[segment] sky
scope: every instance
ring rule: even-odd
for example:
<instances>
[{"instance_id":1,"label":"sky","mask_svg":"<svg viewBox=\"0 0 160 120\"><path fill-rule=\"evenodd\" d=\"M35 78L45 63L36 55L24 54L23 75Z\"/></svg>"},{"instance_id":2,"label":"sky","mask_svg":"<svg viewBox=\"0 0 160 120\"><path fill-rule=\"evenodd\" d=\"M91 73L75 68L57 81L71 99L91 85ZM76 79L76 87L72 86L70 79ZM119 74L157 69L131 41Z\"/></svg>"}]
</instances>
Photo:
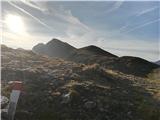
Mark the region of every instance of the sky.
<instances>
[{"instance_id":1,"label":"sky","mask_svg":"<svg viewBox=\"0 0 160 120\"><path fill-rule=\"evenodd\" d=\"M52 39L56 38L68 43L78 48L90 45L95 45L104 49L107 51L119 56L134 56L143 58L150 61L155 61L160 60L160 42L159 38L160 16L160 2L156 1L98 1L76 1L71 1L69 2L65 1L61 2L51 1L37 1L21 0L15 1L1 1L1 13L0 26L2 39L2 43L8 46L13 48L17 48L32 49L33 46L39 43L46 43Z\"/></svg>"}]
</instances>

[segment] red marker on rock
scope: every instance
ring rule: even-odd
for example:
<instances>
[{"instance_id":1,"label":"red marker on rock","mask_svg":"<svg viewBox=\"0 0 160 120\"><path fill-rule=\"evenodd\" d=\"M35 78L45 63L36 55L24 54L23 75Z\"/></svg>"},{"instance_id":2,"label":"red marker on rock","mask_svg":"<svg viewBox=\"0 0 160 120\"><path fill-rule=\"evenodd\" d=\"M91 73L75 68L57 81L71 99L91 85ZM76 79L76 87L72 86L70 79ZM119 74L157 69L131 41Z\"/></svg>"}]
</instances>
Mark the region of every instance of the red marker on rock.
<instances>
[{"instance_id":1,"label":"red marker on rock","mask_svg":"<svg viewBox=\"0 0 160 120\"><path fill-rule=\"evenodd\" d=\"M22 88L22 82L20 81L10 81L9 83L11 87L12 91L10 96L10 100L9 104L8 113L9 120L14 120L15 112L16 112L16 108L18 101Z\"/></svg>"}]
</instances>

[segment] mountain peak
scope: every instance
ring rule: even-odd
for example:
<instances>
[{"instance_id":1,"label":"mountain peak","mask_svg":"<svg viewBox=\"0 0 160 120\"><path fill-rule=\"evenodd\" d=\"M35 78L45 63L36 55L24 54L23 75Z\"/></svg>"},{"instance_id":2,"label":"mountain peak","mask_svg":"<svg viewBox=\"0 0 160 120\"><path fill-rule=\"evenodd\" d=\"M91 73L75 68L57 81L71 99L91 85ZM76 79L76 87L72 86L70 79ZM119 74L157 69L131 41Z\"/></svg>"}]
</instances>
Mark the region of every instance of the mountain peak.
<instances>
[{"instance_id":1,"label":"mountain peak","mask_svg":"<svg viewBox=\"0 0 160 120\"><path fill-rule=\"evenodd\" d=\"M59 40L60 39L53 38L52 40L47 43L47 44L51 44L60 43L65 43Z\"/></svg>"},{"instance_id":2,"label":"mountain peak","mask_svg":"<svg viewBox=\"0 0 160 120\"><path fill-rule=\"evenodd\" d=\"M67 43L65 42L63 42L55 38L53 39L47 43L42 45L43 44L38 44L35 46L34 46L32 50L37 53L42 54L49 55L47 56L54 57L58 57L65 58L72 52L76 49L77 48L75 48Z\"/></svg>"},{"instance_id":3,"label":"mountain peak","mask_svg":"<svg viewBox=\"0 0 160 120\"><path fill-rule=\"evenodd\" d=\"M94 45L89 45L91 46L87 46L79 49L79 50L91 53L97 55L99 55L111 57L117 57L117 56L110 53Z\"/></svg>"}]
</instances>

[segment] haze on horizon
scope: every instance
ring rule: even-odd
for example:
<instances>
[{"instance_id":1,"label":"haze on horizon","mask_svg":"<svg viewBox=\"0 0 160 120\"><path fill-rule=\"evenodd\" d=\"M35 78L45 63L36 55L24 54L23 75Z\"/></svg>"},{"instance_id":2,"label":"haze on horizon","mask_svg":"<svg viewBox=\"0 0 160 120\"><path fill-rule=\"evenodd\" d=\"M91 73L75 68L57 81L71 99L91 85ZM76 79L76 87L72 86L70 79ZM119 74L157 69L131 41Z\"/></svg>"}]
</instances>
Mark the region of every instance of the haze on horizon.
<instances>
[{"instance_id":1,"label":"haze on horizon","mask_svg":"<svg viewBox=\"0 0 160 120\"><path fill-rule=\"evenodd\" d=\"M160 47L159 34L160 20L159 13L160 9L158 1L146 1L136 2L118 1L84 2L66 2L44 1L39 2L31 1L20 0L18 1L1 1L2 8L1 21L2 39L2 43L8 46L13 48L17 48L32 49L33 46L39 43L45 43L49 41L53 38L56 38L68 43L78 48L83 47L89 45L95 45L101 47L107 51L119 56L135 56L140 57L146 59L150 61L156 61L160 59Z\"/></svg>"}]
</instances>

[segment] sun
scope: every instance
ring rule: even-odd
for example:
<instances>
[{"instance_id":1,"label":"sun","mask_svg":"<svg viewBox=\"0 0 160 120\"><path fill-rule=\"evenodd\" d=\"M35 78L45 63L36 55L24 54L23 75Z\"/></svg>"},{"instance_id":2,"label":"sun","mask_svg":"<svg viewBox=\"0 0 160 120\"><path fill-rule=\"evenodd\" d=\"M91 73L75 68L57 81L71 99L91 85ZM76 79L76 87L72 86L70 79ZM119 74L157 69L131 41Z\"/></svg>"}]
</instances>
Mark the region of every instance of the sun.
<instances>
[{"instance_id":1,"label":"sun","mask_svg":"<svg viewBox=\"0 0 160 120\"><path fill-rule=\"evenodd\" d=\"M5 20L6 26L7 24L8 29L15 33L24 33L25 31L25 26L23 21L21 17L17 15L14 15L10 14L6 16Z\"/></svg>"}]
</instances>

